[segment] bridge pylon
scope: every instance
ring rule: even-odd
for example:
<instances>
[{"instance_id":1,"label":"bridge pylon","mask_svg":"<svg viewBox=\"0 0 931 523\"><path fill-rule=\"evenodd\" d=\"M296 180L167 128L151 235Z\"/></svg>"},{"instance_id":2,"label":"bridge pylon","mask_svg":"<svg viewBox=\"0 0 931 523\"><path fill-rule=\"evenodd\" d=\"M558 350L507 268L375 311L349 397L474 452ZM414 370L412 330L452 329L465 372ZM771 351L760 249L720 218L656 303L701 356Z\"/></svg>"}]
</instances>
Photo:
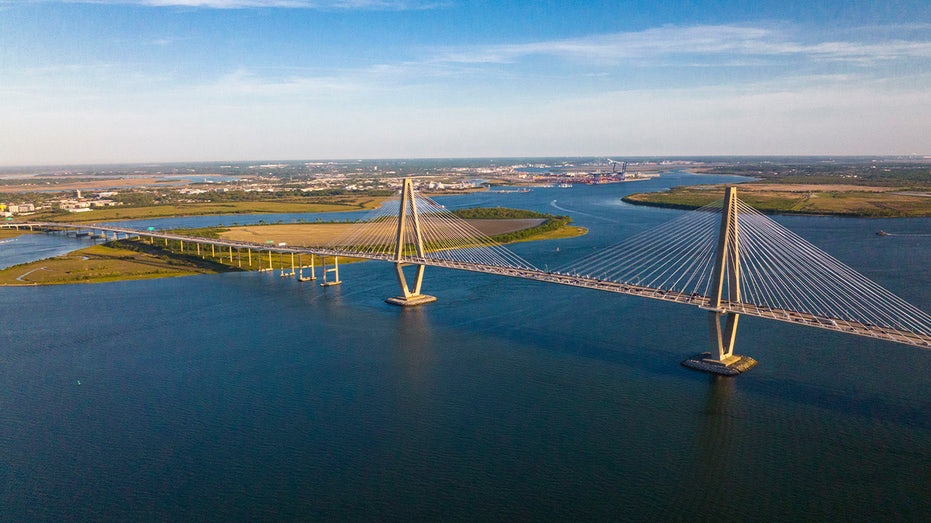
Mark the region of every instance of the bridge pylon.
<instances>
[{"instance_id":1,"label":"bridge pylon","mask_svg":"<svg viewBox=\"0 0 931 523\"><path fill-rule=\"evenodd\" d=\"M421 225L417 209L412 180L405 177L402 186L396 234L396 242L394 255L397 278L402 294L385 300L389 304L408 307L420 305L436 301L436 297L421 293L425 265L405 261L405 258L416 252L416 258L423 258L425 253ZM412 265L416 267L416 272L414 278L414 288L411 289L403 268ZM412 244L413 252L408 254L408 243Z\"/></svg>"},{"instance_id":2,"label":"bridge pylon","mask_svg":"<svg viewBox=\"0 0 931 523\"><path fill-rule=\"evenodd\" d=\"M712 277L712 290L708 307L704 307L709 311L709 331L712 350L682 362L687 367L717 374L734 375L744 372L756 365L756 360L747 356L738 355L733 353L739 317L738 313L727 310L724 294L726 280L727 296L727 303L739 303L741 299L741 280L739 256L737 188L733 186L726 188Z\"/></svg>"}]
</instances>

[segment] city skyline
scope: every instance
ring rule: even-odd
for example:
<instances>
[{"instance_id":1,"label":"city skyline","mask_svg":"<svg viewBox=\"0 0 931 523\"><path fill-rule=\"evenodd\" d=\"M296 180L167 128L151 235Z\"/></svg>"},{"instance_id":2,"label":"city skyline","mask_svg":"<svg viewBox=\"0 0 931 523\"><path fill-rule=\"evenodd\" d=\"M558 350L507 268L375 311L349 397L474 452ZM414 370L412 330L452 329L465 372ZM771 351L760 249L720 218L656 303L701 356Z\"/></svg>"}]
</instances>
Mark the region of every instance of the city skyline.
<instances>
[{"instance_id":1,"label":"city skyline","mask_svg":"<svg viewBox=\"0 0 931 523\"><path fill-rule=\"evenodd\" d=\"M720 155L894 155L931 154L931 7L923 1L863 2L773 2L681 1L657 6L650 2L593 2L567 7L561 3L485 2L231 0L0 1L0 165L339 158Z\"/></svg>"}]
</instances>

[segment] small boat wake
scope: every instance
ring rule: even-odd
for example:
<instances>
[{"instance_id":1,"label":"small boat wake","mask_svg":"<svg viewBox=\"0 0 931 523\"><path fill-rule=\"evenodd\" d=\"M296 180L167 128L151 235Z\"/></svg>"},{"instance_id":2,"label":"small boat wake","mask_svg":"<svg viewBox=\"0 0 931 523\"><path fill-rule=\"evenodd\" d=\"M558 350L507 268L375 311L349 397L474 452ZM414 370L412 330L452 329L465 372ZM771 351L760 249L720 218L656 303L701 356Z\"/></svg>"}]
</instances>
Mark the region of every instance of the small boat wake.
<instances>
[{"instance_id":1,"label":"small boat wake","mask_svg":"<svg viewBox=\"0 0 931 523\"><path fill-rule=\"evenodd\" d=\"M564 212L579 215L587 216L596 219L612 223L621 223L617 220L611 219L575 210L570 209L557 205L557 200L552 200L550 203L551 207L555 208Z\"/></svg>"},{"instance_id":2,"label":"small boat wake","mask_svg":"<svg viewBox=\"0 0 931 523\"><path fill-rule=\"evenodd\" d=\"M931 233L892 233L881 230L876 233L877 236L884 236L907 237L931 237Z\"/></svg>"}]
</instances>

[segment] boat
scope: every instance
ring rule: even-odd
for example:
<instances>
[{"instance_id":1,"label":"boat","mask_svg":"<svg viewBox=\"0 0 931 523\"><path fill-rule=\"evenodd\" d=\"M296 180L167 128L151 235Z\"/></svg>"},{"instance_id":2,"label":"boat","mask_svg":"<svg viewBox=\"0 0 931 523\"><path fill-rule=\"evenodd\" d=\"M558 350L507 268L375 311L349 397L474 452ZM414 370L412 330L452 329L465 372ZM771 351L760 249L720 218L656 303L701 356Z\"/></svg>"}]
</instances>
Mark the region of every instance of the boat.
<instances>
[{"instance_id":1,"label":"boat","mask_svg":"<svg viewBox=\"0 0 931 523\"><path fill-rule=\"evenodd\" d=\"M881 230L876 233L877 236L888 236L888 233L882 230Z\"/></svg>"}]
</instances>

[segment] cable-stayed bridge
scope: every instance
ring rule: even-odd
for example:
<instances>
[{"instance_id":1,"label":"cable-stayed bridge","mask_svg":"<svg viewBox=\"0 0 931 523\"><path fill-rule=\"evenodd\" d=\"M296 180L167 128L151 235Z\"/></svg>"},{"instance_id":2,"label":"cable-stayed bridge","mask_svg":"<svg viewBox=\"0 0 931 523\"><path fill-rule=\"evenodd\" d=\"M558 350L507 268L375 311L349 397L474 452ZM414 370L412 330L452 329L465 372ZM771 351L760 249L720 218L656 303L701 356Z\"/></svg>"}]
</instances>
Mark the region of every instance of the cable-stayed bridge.
<instances>
[{"instance_id":1,"label":"cable-stayed bridge","mask_svg":"<svg viewBox=\"0 0 931 523\"><path fill-rule=\"evenodd\" d=\"M931 349L931 317L737 199L735 187L728 188L724 199L553 270L539 269L432 200L416 193L410 180L405 180L399 199L387 202L356 223L345 235L324 245L282 246L180 235L165 231L145 231L124 227L55 223L24 223L4 225L52 230L94 231L105 237L140 237L155 241L189 243L200 255L202 246L209 246L215 256L218 246L231 263L245 251L249 256L275 253L312 256L322 256L324 285L339 284L338 257L378 260L394 263L401 294L385 301L404 306L422 305L437 299L422 292L425 267L433 266L513 277L643 297L697 307L708 312L711 351L682 363L699 369L722 374L735 374L754 366L754 359L733 354L739 316L747 315Z\"/></svg>"}]
</instances>

